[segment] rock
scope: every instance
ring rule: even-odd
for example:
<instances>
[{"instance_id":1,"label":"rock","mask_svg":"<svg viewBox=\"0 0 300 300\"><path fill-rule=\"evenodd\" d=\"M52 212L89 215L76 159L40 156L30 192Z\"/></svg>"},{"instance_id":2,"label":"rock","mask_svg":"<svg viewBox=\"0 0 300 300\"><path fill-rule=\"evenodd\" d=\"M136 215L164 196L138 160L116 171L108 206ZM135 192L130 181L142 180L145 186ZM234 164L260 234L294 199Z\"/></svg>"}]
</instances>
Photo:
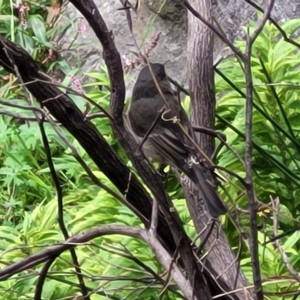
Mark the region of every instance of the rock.
<instances>
[{"instance_id":1,"label":"rock","mask_svg":"<svg viewBox=\"0 0 300 300\"><path fill-rule=\"evenodd\" d=\"M167 71L170 76L181 84L185 84L186 79L187 13L180 0L142 0L137 13L132 12L134 31L137 40L142 49L148 50L154 37L161 33L157 46L150 51L150 61L164 63ZM87 23L70 2L61 21L64 25L66 18L74 22L75 26L69 29L60 42L59 45L63 51L62 55L73 68L80 68L79 78L83 81L87 80L83 73L90 71L100 70L99 66L103 64L101 49L101 45ZM256 10L244 1L228 0L213 0L214 16L231 42L244 36L241 26L248 24L250 20L257 20ZM135 50L124 11L118 9L122 7L120 1L114 0L107 1L103 0L94 0L109 29L113 31L117 47L121 55L134 60L135 56L130 51ZM278 21L298 17L300 9L300 0L276 0L271 16ZM132 83L139 68L129 72L129 76L126 76L127 92L129 96ZM78 34L75 40L78 23L86 24L87 31L83 34ZM216 40L214 55L218 56L222 50L224 45ZM266 8L268 0L260 0L261 7Z\"/></svg>"}]
</instances>

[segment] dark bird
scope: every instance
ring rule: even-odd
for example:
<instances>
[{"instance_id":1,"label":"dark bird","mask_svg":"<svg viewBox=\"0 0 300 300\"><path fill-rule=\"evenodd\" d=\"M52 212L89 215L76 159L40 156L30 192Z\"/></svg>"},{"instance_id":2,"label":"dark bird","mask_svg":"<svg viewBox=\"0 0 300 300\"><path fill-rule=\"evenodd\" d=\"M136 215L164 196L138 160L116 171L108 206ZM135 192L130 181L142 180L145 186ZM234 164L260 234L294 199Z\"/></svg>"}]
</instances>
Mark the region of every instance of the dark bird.
<instances>
[{"instance_id":1,"label":"dark bird","mask_svg":"<svg viewBox=\"0 0 300 300\"><path fill-rule=\"evenodd\" d=\"M179 119L181 123L192 138L194 138L194 133L190 124L188 118L174 94L170 84L167 80L164 66L154 62L151 66L154 75L167 102L169 107L162 113L163 108L166 106L156 86L147 64L139 74L133 90L131 102L127 113L130 129L140 142L149 131L149 136L145 138L142 148L146 157L150 157L161 164L167 164L174 168L182 171L194 182L200 191L206 203L209 212L214 218L226 213L226 208L208 179L208 175L211 171L197 157L197 152L194 146L182 131L175 119Z\"/></svg>"}]
</instances>

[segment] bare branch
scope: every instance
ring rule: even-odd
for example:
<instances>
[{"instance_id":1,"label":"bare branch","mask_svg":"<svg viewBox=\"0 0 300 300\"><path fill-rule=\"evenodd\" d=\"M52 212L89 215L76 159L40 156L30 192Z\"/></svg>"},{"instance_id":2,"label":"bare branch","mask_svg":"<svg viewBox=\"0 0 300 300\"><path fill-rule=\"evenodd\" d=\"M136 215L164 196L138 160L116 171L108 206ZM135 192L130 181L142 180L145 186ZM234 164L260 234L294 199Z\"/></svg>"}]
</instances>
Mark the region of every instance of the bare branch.
<instances>
[{"instance_id":1,"label":"bare branch","mask_svg":"<svg viewBox=\"0 0 300 300\"><path fill-rule=\"evenodd\" d=\"M253 147L252 136L252 127L253 105L253 82L251 70L251 59L252 45L262 30L269 17L274 4L274 0L269 0L267 9L251 36L247 38L244 63L245 65L246 90L245 129L245 136L246 140L245 151L245 163L246 177L245 179L247 196L249 201L250 223L250 250L253 269L253 277L255 289L254 290L257 300L262 300L263 298L262 282L261 281L258 247L257 223L256 204L256 200L253 183L252 172L252 151Z\"/></svg>"},{"instance_id":2,"label":"bare branch","mask_svg":"<svg viewBox=\"0 0 300 300\"><path fill-rule=\"evenodd\" d=\"M300 44L295 41L292 39L288 38L285 32L277 22L270 16L269 15L268 19L278 30L281 34L284 40L300 49ZM256 9L263 13L265 12L261 7L254 2L250 0L243 0L252 6Z\"/></svg>"},{"instance_id":3,"label":"bare branch","mask_svg":"<svg viewBox=\"0 0 300 300\"><path fill-rule=\"evenodd\" d=\"M70 249L80 245L98 237L105 235L114 234L120 234L127 235L133 237L140 237L140 229L118 225L104 225L106 226L97 227L86 232L75 235L66 240L66 241L36 253L26 258L21 261L14 263L0 270L0 281L3 281L20 272L33 267L50 259L54 256L59 256L63 252Z\"/></svg>"},{"instance_id":4,"label":"bare branch","mask_svg":"<svg viewBox=\"0 0 300 300\"><path fill-rule=\"evenodd\" d=\"M176 264L174 264L173 260L167 252L160 244L158 240L152 235L150 237L149 233L145 232L146 231L141 231L141 236L148 244L151 248L153 252L162 264L166 270L170 270L171 275L173 279L180 288L181 290L184 294L187 299L196 300L193 296L193 290L192 288L185 278L181 271ZM170 268L172 265L171 270Z\"/></svg>"},{"instance_id":5,"label":"bare branch","mask_svg":"<svg viewBox=\"0 0 300 300\"><path fill-rule=\"evenodd\" d=\"M243 60L245 59L244 54L230 42L227 38L227 37L220 33L218 29L212 24L211 24L204 19L190 4L187 0L182 0L183 5L197 18L214 32L230 49L239 57Z\"/></svg>"}]
</instances>

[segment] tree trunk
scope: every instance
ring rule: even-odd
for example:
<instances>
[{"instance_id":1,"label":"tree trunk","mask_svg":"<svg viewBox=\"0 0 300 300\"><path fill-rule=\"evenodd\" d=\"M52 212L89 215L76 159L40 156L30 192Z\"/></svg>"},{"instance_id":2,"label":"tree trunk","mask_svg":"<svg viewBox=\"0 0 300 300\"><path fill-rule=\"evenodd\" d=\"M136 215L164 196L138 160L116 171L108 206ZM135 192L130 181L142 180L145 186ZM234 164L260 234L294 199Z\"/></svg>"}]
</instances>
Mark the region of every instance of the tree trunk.
<instances>
[{"instance_id":1,"label":"tree trunk","mask_svg":"<svg viewBox=\"0 0 300 300\"><path fill-rule=\"evenodd\" d=\"M213 41L214 35L212 31L198 19L188 12L188 71L189 89L191 96L191 124L203 126L210 128L214 128L215 110L214 77L213 70ZM222 229L215 226L211 235L205 245L205 250L209 252L208 258L214 273L220 275L230 288L230 290L248 286L246 279L240 270L234 254ZM186 193L189 210L197 232L201 232L207 225L210 217L208 213L205 205L197 190L192 185L190 181L185 180L184 184ZM190 0L189 2L195 10L199 12L209 23L212 23L212 9L211 0ZM207 135L197 134L197 141L203 151L209 156L211 156L214 146L213 138ZM235 292L239 299L252 299L252 291Z\"/></svg>"}]
</instances>

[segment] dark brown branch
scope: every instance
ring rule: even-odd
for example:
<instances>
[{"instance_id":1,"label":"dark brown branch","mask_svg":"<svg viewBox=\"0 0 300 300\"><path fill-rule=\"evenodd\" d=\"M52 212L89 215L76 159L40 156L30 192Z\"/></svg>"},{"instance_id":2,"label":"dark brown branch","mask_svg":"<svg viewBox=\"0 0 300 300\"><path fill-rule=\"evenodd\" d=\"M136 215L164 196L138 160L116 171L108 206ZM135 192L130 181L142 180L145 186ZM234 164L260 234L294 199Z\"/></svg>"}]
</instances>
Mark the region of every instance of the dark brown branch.
<instances>
[{"instance_id":1,"label":"dark brown branch","mask_svg":"<svg viewBox=\"0 0 300 300\"><path fill-rule=\"evenodd\" d=\"M132 136L125 129L123 118L123 113L125 93L125 88L121 60L120 55L115 46L112 34L108 29L95 4L91 0L87 1L81 1L69 0L83 15L87 20L101 43L103 47L103 54L104 60L107 66L110 79L112 95L111 96L111 114L113 118L111 125L118 140L121 144L145 183L148 185L159 204L162 211L172 233L171 235L177 245L181 242L180 253L183 264L188 277L191 283L195 271L198 279L195 285L195 296L200 299L204 294L209 300L210 293L205 284L202 275L194 258L189 239L185 232L181 221L173 204L167 194L160 179L144 161L144 159L140 152L136 151L137 144ZM157 228L159 235L160 225L158 224Z\"/></svg>"},{"instance_id":2,"label":"dark brown branch","mask_svg":"<svg viewBox=\"0 0 300 300\"><path fill-rule=\"evenodd\" d=\"M11 55L18 68L23 81L28 84L26 86L33 95L42 103L46 100L45 105L50 113L75 137L100 169L116 186L123 195L127 188L129 175L131 172L127 167L117 156L93 124L85 118L84 114L80 111L69 97L61 92L56 86L51 84L47 75L42 72L39 67L27 53L20 47L0 36L0 63L10 72L14 73L14 69L7 58L3 48L9 49ZM127 192L127 199L144 217L142 220L146 227L150 226L151 212L152 208L151 199L145 190L138 181L134 173L131 179L130 186ZM160 216L158 230L164 241L169 248L175 247L174 241L166 223Z\"/></svg>"},{"instance_id":3,"label":"dark brown branch","mask_svg":"<svg viewBox=\"0 0 300 300\"><path fill-rule=\"evenodd\" d=\"M39 277L35 288L34 299L32 300L41 300L42 298L42 291L49 269L54 261L56 260L56 256L54 256L47 260L42 269L39 275ZM82 288L80 282L79 284L80 288Z\"/></svg>"},{"instance_id":4,"label":"dark brown branch","mask_svg":"<svg viewBox=\"0 0 300 300\"><path fill-rule=\"evenodd\" d=\"M107 225L99 227L90 230L84 233L81 233L73 236L64 242L50 247L49 248L36 253L22 260L12 264L0 270L0 281L6 280L15 274L19 273L23 271L34 267L41 263L45 262L53 257L58 256L65 251L80 245L98 237L105 235L114 234L121 234L133 237L139 238L141 229L132 228L120 225Z\"/></svg>"},{"instance_id":5,"label":"dark brown branch","mask_svg":"<svg viewBox=\"0 0 300 300\"><path fill-rule=\"evenodd\" d=\"M166 251L160 242L154 237L149 235L147 230L125 226L119 225L103 225L103 226L92 229L82 234L82 233L71 237L63 243L48 248L32 255L19 262L11 264L10 266L0 270L0 281L3 281L20 272L33 267L43 262L50 260L64 252L98 237L105 235L120 234L142 239L149 245L163 266L167 269L173 264L173 259ZM173 279L180 288L187 299L192 300L192 288L187 282L180 269L175 264L170 271Z\"/></svg>"}]
</instances>

